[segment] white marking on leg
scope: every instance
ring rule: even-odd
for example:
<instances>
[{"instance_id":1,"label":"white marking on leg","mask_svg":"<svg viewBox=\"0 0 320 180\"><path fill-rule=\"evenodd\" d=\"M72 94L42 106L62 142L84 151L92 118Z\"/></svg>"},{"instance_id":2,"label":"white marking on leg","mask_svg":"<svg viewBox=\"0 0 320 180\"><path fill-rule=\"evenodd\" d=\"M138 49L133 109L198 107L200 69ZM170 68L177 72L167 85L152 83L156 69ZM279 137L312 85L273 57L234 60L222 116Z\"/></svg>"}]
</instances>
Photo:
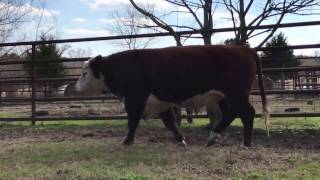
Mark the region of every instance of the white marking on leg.
<instances>
[{"instance_id":1,"label":"white marking on leg","mask_svg":"<svg viewBox=\"0 0 320 180\"><path fill-rule=\"evenodd\" d=\"M240 147L241 149L248 150L249 148L243 144L245 143L243 141L240 145Z\"/></svg>"},{"instance_id":2,"label":"white marking on leg","mask_svg":"<svg viewBox=\"0 0 320 180\"><path fill-rule=\"evenodd\" d=\"M210 135L208 141L215 141L221 137L222 136L218 133L216 133L212 131L211 130Z\"/></svg>"},{"instance_id":3,"label":"white marking on leg","mask_svg":"<svg viewBox=\"0 0 320 180\"><path fill-rule=\"evenodd\" d=\"M185 141L186 140L181 140L183 141L181 142L183 146L184 145L186 148L187 144Z\"/></svg>"}]
</instances>

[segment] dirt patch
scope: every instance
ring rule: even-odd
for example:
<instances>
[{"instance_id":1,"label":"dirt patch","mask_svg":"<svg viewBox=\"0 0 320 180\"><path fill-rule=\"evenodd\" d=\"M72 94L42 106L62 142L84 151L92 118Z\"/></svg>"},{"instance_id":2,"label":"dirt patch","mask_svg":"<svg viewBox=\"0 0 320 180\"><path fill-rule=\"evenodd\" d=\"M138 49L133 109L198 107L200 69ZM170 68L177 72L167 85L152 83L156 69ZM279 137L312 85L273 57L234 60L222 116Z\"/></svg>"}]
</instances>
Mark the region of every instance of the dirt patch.
<instances>
[{"instance_id":1,"label":"dirt patch","mask_svg":"<svg viewBox=\"0 0 320 180\"><path fill-rule=\"evenodd\" d=\"M77 128L40 129L26 128L28 129L6 128L2 128L0 132L0 144L4 145L7 144L23 143L38 142L53 142L68 141L86 139L103 139L114 138L121 139L126 135L127 131L126 127L107 127L103 128L89 127L81 127ZM297 149L306 150L320 150L320 130L315 129L295 130L290 129L276 130L271 131L271 135L269 140L267 140L265 132L260 129L254 129L253 147L256 147L260 146L273 148L297 150ZM142 143L153 144L156 143L176 143L170 131L161 127L139 127L136 134L135 143ZM189 128L181 129L186 138L187 143L191 146L203 146L206 144L209 133L209 129L202 127L198 127L196 128ZM222 133L223 142L214 146L229 146L240 145L242 141L242 127L230 127L223 135Z\"/></svg>"}]
</instances>

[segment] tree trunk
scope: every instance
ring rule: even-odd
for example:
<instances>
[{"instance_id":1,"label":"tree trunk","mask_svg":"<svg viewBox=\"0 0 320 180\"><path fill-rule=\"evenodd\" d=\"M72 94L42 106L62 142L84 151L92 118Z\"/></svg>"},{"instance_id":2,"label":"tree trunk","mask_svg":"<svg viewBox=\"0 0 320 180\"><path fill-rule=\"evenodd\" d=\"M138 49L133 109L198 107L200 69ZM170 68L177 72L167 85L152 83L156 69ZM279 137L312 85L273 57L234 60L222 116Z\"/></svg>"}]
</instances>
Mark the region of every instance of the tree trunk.
<instances>
[{"instance_id":1,"label":"tree trunk","mask_svg":"<svg viewBox=\"0 0 320 180\"><path fill-rule=\"evenodd\" d=\"M204 24L203 22L202 34L204 42L205 45L210 45L212 44L211 39L212 33L211 31L213 27L212 12L212 0L206 0L204 5L203 12L204 19L203 20Z\"/></svg>"},{"instance_id":2,"label":"tree trunk","mask_svg":"<svg viewBox=\"0 0 320 180\"><path fill-rule=\"evenodd\" d=\"M211 39L211 35L213 34L207 34L209 35L204 35L203 38L205 46L206 45L211 45L212 44Z\"/></svg>"},{"instance_id":3,"label":"tree trunk","mask_svg":"<svg viewBox=\"0 0 320 180\"><path fill-rule=\"evenodd\" d=\"M236 45L240 45L241 46L246 45L246 42L248 38L247 35L246 22L245 17L246 19L246 16L244 8L244 0L240 0L239 5L239 22L240 20L239 30L235 39L235 43Z\"/></svg>"}]
</instances>

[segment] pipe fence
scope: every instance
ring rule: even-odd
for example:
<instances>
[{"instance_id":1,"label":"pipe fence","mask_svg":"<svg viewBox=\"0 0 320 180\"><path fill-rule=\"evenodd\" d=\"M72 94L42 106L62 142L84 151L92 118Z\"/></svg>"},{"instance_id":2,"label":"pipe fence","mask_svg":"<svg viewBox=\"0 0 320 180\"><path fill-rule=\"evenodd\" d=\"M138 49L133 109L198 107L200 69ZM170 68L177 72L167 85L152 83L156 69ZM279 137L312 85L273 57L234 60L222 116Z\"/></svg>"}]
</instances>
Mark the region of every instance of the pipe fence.
<instances>
[{"instance_id":1,"label":"pipe fence","mask_svg":"<svg viewBox=\"0 0 320 180\"><path fill-rule=\"evenodd\" d=\"M67 87L76 81L79 74L75 72L66 74L62 77L57 77L51 76L43 78L37 76L37 68L42 61L36 58L36 47L41 44L62 43L70 43L94 41L102 41L135 38L157 37L170 36L170 33L151 33L146 34L119 36L98 37L73 39L65 39L41 41L11 42L13 43L0 43L0 47L19 46L31 46L31 52L32 54L31 61L14 60L12 61L0 60L0 67L6 67L0 71L0 107L24 104L26 107L25 116L21 117L10 117L0 114L0 121L32 121L33 125L37 121L70 120L89 120L126 119L124 112L120 112L120 115L106 115L103 113L89 113L90 108L87 114L81 116L73 115L64 115L52 116L49 114L41 114L41 107L46 103L50 105L44 108L55 108L55 103L68 104L70 111L84 107L89 106L92 101L100 106L106 106L107 102L111 102L116 104L120 107L119 102L115 96L103 95L94 97L90 96L82 96L78 95L73 91L68 95L65 94ZM263 69L263 74L275 73L279 73L287 77L285 82L281 82L284 87L276 88L266 89L266 93L271 96L273 95L284 96L288 95L293 96L309 96L314 97L320 93L320 76L320 72L320 62L318 66L306 67L274 68L269 68ZM280 112L270 115L273 117L320 117L320 105L319 112L294 112L290 113ZM268 48L264 47L255 49L258 51L266 51L275 48L284 50L289 49L305 49L320 48L320 44L315 44L293 45L286 47L278 47ZM305 22L281 24L278 28L293 28L305 26L320 26L320 21L314 21L310 22ZM48 63L68 63L83 62L89 58L64 58L60 60L45 61ZM221 28L211 30L215 33L220 33L233 31L238 28ZM248 29L270 29L275 25L264 25L257 27L248 27ZM21 67L27 64L31 67L31 73L27 76ZM201 31L180 31L179 35L199 34ZM78 66L66 67L65 71L77 71L82 67ZM255 96L259 95L259 90L253 89L251 94ZM195 118L208 118L203 114L192 116ZM297 77L307 81L297 84L293 83L297 82ZM309 82L308 73L314 73ZM182 115L183 119L188 116ZM315 100L312 105L314 106L314 102L319 103ZM86 104L80 104L76 104L81 102ZM5 76L6 73L11 75ZM19 68L14 66L22 66Z\"/></svg>"}]
</instances>

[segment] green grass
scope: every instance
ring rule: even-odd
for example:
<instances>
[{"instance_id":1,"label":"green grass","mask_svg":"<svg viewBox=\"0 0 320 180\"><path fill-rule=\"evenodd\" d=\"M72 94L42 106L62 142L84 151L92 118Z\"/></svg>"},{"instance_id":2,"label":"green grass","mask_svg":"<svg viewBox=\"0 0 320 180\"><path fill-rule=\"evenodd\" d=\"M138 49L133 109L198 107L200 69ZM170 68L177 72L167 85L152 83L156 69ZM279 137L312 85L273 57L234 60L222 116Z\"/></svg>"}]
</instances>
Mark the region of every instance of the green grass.
<instances>
[{"instance_id":1,"label":"green grass","mask_svg":"<svg viewBox=\"0 0 320 180\"><path fill-rule=\"evenodd\" d=\"M29 145L22 147L18 147L13 150L11 149L1 152L4 156L0 160L0 167L3 171L0 172L0 177L7 179L18 177L51 177L55 178L61 176L72 178L79 177L77 176L88 178L111 178L124 177L137 179L137 177L148 177L141 174L146 174L150 177L152 177L154 171L161 174L161 166L167 167L173 165L171 158L168 154L170 152L178 153L172 149L168 152L158 153L154 153L154 148L150 149L144 145L138 145L131 148L122 147L121 145L115 144L118 142L104 142L103 144L92 141L85 140L80 142L45 143ZM158 146L158 148L166 148L162 146ZM148 167L154 167L154 170Z\"/></svg>"},{"instance_id":2,"label":"green grass","mask_svg":"<svg viewBox=\"0 0 320 180\"><path fill-rule=\"evenodd\" d=\"M0 179L107 179L136 180L159 179L297 179L317 179L320 175L320 153L319 146L316 146L319 141L320 129L319 118L271 118L271 143L265 142L264 123L257 119L255 125L255 137L254 146L249 149L243 149L239 147L242 134L242 126L240 120L236 120L226 132L231 134L226 145L218 145L208 148L203 146L209 130L203 130L208 123L208 119L196 119L192 125L183 123L182 129L190 143L189 147L185 148L178 145L172 140L172 135L165 129L160 121L156 120L149 123L142 121L138 129L135 144L130 147L121 146L120 142L126 131L126 121L65 121L39 122L34 126L30 126L30 122L8 123L0 123L0 173ZM81 136L81 133L92 132L95 136L86 138ZM158 141L149 141L150 139Z\"/></svg>"},{"instance_id":3,"label":"green grass","mask_svg":"<svg viewBox=\"0 0 320 180\"><path fill-rule=\"evenodd\" d=\"M282 168L282 172L273 171L275 172L269 172L258 170L253 170L243 177L239 177L235 179L262 179L260 180L269 179L284 179L297 180L306 179L310 180L314 179L318 179L320 174L319 170L320 164L320 160L316 160L312 162L300 162L296 163L293 167L288 168Z\"/></svg>"},{"instance_id":4,"label":"green grass","mask_svg":"<svg viewBox=\"0 0 320 180\"><path fill-rule=\"evenodd\" d=\"M0 118L12 118L16 117L16 114L12 113L8 113L2 112L0 114Z\"/></svg>"},{"instance_id":5,"label":"green grass","mask_svg":"<svg viewBox=\"0 0 320 180\"><path fill-rule=\"evenodd\" d=\"M306 118L271 118L271 128L273 127L277 128L286 129L319 129L320 127L320 118L310 117Z\"/></svg>"}]
</instances>

